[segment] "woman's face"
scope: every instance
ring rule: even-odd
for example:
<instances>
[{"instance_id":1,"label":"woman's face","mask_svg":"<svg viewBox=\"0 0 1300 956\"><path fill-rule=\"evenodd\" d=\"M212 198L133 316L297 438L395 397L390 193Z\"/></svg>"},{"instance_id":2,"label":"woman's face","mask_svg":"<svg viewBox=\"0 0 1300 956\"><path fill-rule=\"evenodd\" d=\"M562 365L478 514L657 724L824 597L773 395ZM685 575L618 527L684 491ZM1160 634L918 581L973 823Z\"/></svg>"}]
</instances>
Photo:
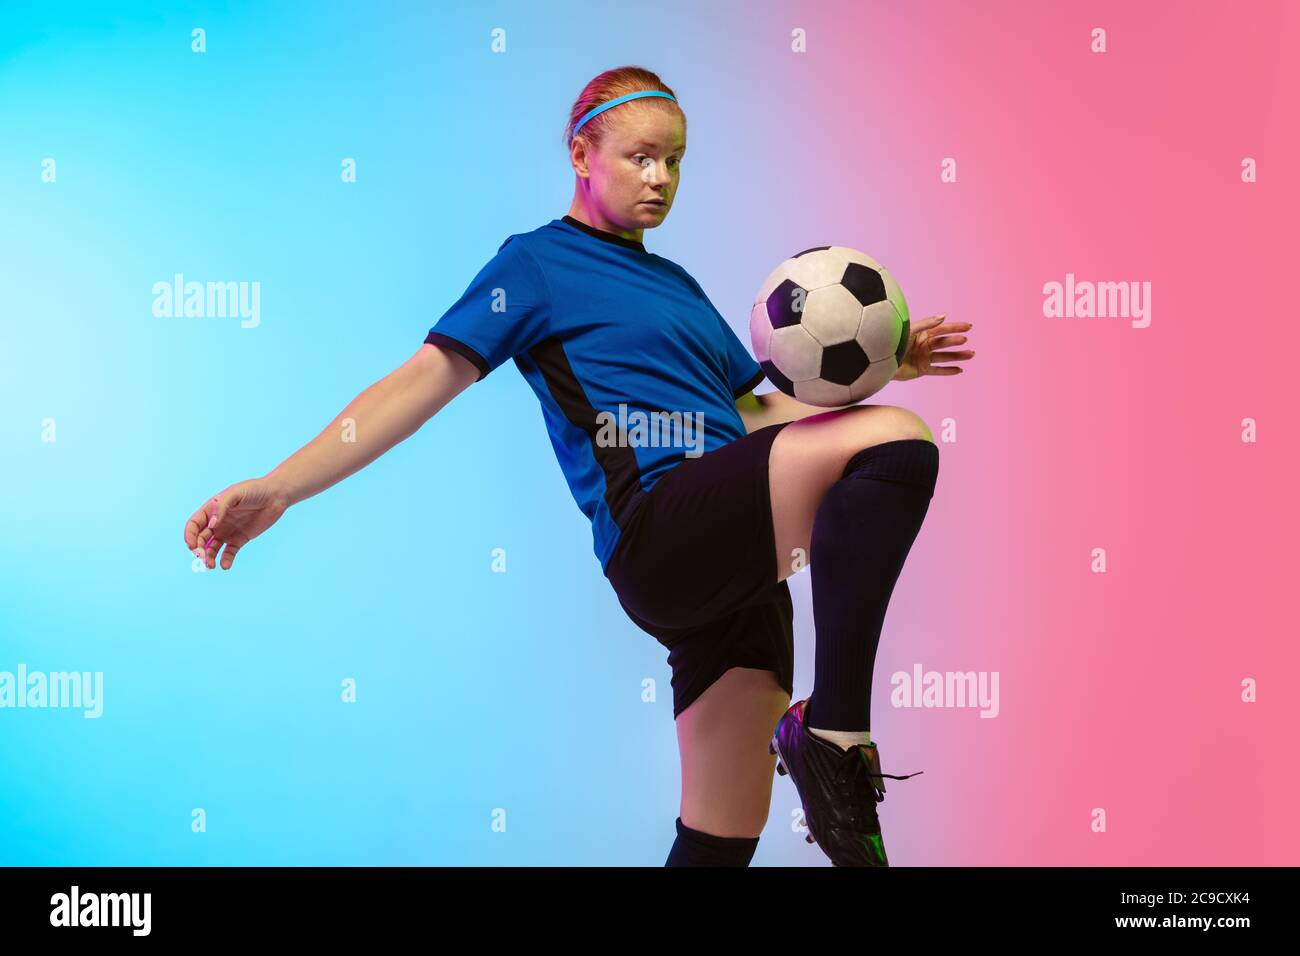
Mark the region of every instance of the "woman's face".
<instances>
[{"instance_id":1,"label":"woman's face","mask_svg":"<svg viewBox=\"0 0 1300 956\"><path fill-rule=\"evenodd\" d=\"M581 135L574 140L571 157L578 177L575 207L584 199L585 212L594 220L591 225L617 233L635 233L638 240L641 230L658 226L663 222L674 200L680 178L680 163L686 149L684 119L677 109L651 109L627 112L613 123L595 151L589 150Z\"/></svg>"}]
</instances>

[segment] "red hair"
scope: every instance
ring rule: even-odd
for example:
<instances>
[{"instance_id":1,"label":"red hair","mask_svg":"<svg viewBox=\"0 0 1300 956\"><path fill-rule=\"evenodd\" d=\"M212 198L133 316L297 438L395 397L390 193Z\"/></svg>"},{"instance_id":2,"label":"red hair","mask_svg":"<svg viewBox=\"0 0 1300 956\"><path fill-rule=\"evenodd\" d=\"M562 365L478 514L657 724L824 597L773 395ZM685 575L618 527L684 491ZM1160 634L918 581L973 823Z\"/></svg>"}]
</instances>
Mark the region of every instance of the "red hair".
<instances>
[{"instance_id":1,"label":"red hair","mask_svg":"<svg viewBox=\"0 0 1300 956\"><path fill-rule=\"evenodd\" d=\"M653 72L637 66L625 66L602 72L588 82L572 106L564 135L565 147L571 148L575 128L588 111L627 93L650 90L677 95ZM598 114L586 123L579 134L593 149L598 146L612 121L610 115L621 110L676 109L685 124L685 115L676 102L659 97L647 97L633 100Z\"/></svg>"}]
</instances>

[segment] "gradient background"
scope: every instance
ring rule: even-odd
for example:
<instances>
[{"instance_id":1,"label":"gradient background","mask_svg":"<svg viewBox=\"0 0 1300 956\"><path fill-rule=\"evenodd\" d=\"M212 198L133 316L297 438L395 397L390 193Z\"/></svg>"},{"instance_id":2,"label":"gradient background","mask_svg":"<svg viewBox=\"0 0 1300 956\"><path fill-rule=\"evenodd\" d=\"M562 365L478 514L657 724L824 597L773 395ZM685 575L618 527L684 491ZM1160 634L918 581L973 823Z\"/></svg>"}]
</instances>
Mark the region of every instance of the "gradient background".
<instances>
[{"instance_id":1,"label":"gradient background","mask_svg":"<svg viewBox=\"0 0 1300 956\"><path fill-rule=\"evenodd\" d=\"M0 864L663 864L678 808L679 771L665 652L622 615L554 458L534 396L512 365L499 370L370 467L291 510L226 572L196 573L180 538L185 519L209 495L269 470L320 431L357 393L404 361L504 238L566 213L573 183L561 136L573 97L600 70L632 63L659 71L687 111L690 148L675 209L646 246L688 267L747 343L748 302L771 267L809 245L842 244L868 251L898 276L914 314L975 322L965 374L895 383L871 400L915 409L942 443L939 487L892 602L876 667L872 729L890 773L926 772L890 786L880 814L894 865L1221 865L1298 863L1293 734L1300 722L1292 593L1297 428L1293 323L1297 193L1297 11L1291 3L741 3L584 4L138 4L128 15L63 3L0 8L0 669L104 671L104 716L91 721L70 710L0 710ZM889 676L913 668L999 672L1000 714L890 707ZM1044 318L1042 286L1069 273L1086 280L1152 282L1152 321ZM179 272L199 281L260 281L262 320L153 318L151 286ZM829 865L795 826L798 798L780 777L754 865ZM796 696L811 691L814 640L807 574L796 578ZM1089 52L1092 27L1107 28L1109 53ZM340 680L358 680L358 703L340 704ZM340 183L341 158L357 159L358 183ZM40 181L42 158L57 159L58 183ZM1092 548L1107 549L1108 573L1090 571ZM940 182L942 158L957 159L958 182ZM1240 182L1245 156L1257 159L1259 182ZM194 26L207 29L207 53L190 52ZM190 832L192 808L207 810L207 833ZM508 573L490 572L495 547L508 550ZM807 53L789 51L793 28L807 30ZM1242 443L1242 419L1258 421L1258 443ZM57 420L57 443L39 441L44 418ZM507 30L507 53L490 52L495 27ZM1240 701L1245 678L1258 681L1258 702ZM507 832L492 832L493 808L507 810Z\"/></svg>"}]
</instances>

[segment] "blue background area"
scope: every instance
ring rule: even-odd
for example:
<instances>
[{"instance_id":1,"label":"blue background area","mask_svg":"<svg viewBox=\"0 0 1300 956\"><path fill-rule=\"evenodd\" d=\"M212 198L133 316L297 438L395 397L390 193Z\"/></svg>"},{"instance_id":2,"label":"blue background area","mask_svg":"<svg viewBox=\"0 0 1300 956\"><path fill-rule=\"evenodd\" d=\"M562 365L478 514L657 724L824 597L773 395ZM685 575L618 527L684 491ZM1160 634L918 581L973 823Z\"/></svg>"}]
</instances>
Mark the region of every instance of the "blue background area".
<instances>
[{"instance_id":1,"label":"blue background area","mask_svg":"<svg viewBox=\"0 0 1300 956\"><path fill-rule=\"evenodd\" d=\"M742 174L765 192L774 186L751 162L763 135L709 60L723 42L740 58L765 13L736 18L687 6L517 5L133 5L128 15L75 4L0 7L0 299L3 303L0 496L0 670L104 672L104 716L94 721L68 710L0 710L0 864L660 864L672 841L680 784L665 652L624 617L591 551L590 528L565 487L533 395L512 365L493 373L376 463L290 511L241 554L232 572L196 570L180 539L185 518L206 498L235 481L264 474L316 434L360 391L402 363L504 238L567 212L573 181L561 137L572 98L601 69L632 63L658 70L683 98L692 144L676 209L646 246L688 267L746 342L747 301L773 265L819 238L754 228L769 211L745 201ZM261 283L261 325L245 330L236 318L155 318L152 287L180 272L189 280ZM794 839L761 845L755 863L825 861ZM357 159L358 182L340 182L342 158ZM358 703L339 702L344 678L358 681ZM507 28L507 53L491 52L491 29ZM508 573L491 573L492 549L507 549ZM785 800L774 803L772 826L789 830ZM206 29L207 53L192 53L190 30ZM192 809L206 810L207 832L191 833ZM57 161L57 182L40 181L44 158ZM762 146L777 164L794 143ZM44 420L54 419L58 441L40 441ZM496 809L507 811L506 832L491 829Z\"/></svg>"}]
</instances>

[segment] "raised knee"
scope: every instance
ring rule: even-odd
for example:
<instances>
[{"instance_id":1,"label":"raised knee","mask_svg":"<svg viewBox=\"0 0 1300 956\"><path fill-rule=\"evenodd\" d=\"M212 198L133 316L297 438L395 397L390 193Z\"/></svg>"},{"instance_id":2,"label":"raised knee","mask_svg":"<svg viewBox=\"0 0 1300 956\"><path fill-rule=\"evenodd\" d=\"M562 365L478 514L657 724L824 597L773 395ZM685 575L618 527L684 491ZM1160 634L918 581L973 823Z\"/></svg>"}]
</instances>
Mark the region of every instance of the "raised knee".
<instances>
[{"instance_id":1,"label":"raised knee","mask_svg":"<svg viewBox=\"0 0 1300 956\"><path fill-rule=\"evenodd\" d=\"M865 444L908 439L918 439L934 442L933 436L926 422L912 410L898 406L870 406L871 414L865 424Z\"/></svg>"},{"instance_id":2,"label":"raised knee","mask_svg":"<svg viewBox=\"0 0 1300 956\"><path fill-rule=\"evenodd\" d=\"M891 406L894 420L891 424L896 428L895 439L921 439L933 442L934 438L926 422L917 413L905 408Z\"/></svg>"}]
</instances>

